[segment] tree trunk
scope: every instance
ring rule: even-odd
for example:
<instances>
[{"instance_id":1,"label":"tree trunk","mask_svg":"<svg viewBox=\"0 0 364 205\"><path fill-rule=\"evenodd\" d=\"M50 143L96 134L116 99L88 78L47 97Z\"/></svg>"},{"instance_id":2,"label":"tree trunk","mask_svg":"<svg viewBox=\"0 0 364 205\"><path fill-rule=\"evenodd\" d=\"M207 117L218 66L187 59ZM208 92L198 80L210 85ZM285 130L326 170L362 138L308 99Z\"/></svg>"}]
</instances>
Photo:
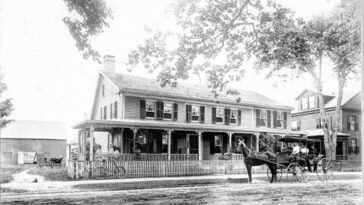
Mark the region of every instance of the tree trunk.
<instances>
[{"instance_id":1,"label":"tree trunk","mask_svg":"<svg viewBox=\"0 0 364 205\"><path fill-rule=\"evenodd\" d=\"M340 70L339 68L337 76L338 84L338 89L339 91L337 95L337 102L335 110L335 115L334 117L335 121L332 133L332 147L334 150L334 156L333 160L337 159L336 158L337 137L337 134L341 127L341 112L340 114L342 100L344 84L344 77L341 73L340 75Z\"/></svg>"},{"instance_id":2,"label":"tree trunk","mask_svg":"<svg viewBox=\"0 0 364 205\"><path fill-rule=\"evenodd\" d=\"M317 76L315 72L311 69L311 75L313 76L317 90L318 95L319 99L320 116L321 124L324 134L324 142L326 158L330 159L335 159L336 143L335 141L335 149L334 149L332 140L327 123L328 121L325 107L323 94L322 91L322 83L321 79L322 67L322 53L319 58L319 76Z\"/></svg>"}]
</instances>

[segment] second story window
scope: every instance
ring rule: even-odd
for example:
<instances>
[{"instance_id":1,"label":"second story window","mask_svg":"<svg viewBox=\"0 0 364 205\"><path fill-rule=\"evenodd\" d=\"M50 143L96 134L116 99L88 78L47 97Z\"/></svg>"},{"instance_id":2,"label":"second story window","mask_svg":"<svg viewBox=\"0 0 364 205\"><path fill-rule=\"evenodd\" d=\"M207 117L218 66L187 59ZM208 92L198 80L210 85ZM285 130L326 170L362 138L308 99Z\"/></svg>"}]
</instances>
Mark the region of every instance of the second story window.
<instances>
[{"instance_id":1,"label":"second story window","mask_svg":"<svg viewBox=\"0 0 364 205\"><path fill-rule=\"evenodd\" d=\"M145 114L146 114L145 116L149 118L155 118L156 106L156 105L155 101L150 100L146 100L146 105L145 103L146 107Z\"/></svg>"},{"instance_id":2,"label":"second story window","mask_svg":"<svg viewBox=\"0 0 364 205\"><path fill-rule=\"evenodd\" d=\"M261 110L260 113L260 126L267 126L267 111L265 110Z\"/></svg>"},{"instance_id":3,"label":"second story window","mask_svg":"<svg viewBox=\"0 0 364 205\"><path fill-rule=\"evenodd\" d=\"M281 128L283 125L283 112L277 112L277 122L276 126L279 128Z\"/></svg>"},{"instance_id":4,"label":"second story window","mask_svg":"<svg viewBox=\"0 0 364 205\"><path fill-rule=\"evenodd\" d=\"M309 99L309 108L311 109L315 108L315 98L317 97L313 96L311 96L307 99Z\"/></svg>"},{"instance_id":5,"label":"second story window","mask_svg":"<svg viewBox=\"0 0 364 205\"><path fill-rule=\"evenodd\" d=\"M308 101L307 97L305 97L301 99L302 106L302 110L304 110L308 109Z\"/></svg>"},{"instance_id":6,"label":"second story window","mask_svg":"<svg viewBox=\"0 0 364 205\"><path fill-rule=\"evenodd\" d=\"M354 115L349 115L347 118L347 130L352 131L357 131L358 129L358 124L356 118L356 116Z\"/></svg>"},{"instance_id":7,"label":"second story window","mask_svg":"<svg viewBox=\"0 0 364 205\"><path fill-rule=\"evenodd\" d=\"M192 110L191 117L192 121L199 121L200 111L200 107L198 106L192 105Z\"/></svg>"},{"instance_id":8,"label":"second story window","mask_svg":"<svg viewBox=\"0 0 364 205\"><path fill-rule=\"evenodd\" d=\"M299 131L301 129L300 120L296 121L292 121L291 125L291 129L294 131Z\"/></svg>"},{"instance_id":9,"label":"second story window","mask_svg":"<svg viewBox=\"0 0 364 205\"><path fill-rule=\"evenodd\" d=\"M172 119L173 109L173 104L171 103L166 102L164 103L163 114L163 118L166 119Z\"/></svg>"},{"instance_id":10,"label":"second story window","mask_svg":"<svg viewBox=\"0 0 364 205\"><path fill-rule=\"evenodd\" d=\"M231 109L230 112L230 124L237 124L238 122L238 110L236 109Z\"/></svg>"},{"instance_id":11,"label":"second story window","mask_svg":"<svg viewBox=\"0 0 364 205\"><path fill-rule=\"evenodd\" d=\"M224 108L216 108L216 123L220 123L223 124L224 122L224 112L225 112Z\"/></svg>"}]
</instances>

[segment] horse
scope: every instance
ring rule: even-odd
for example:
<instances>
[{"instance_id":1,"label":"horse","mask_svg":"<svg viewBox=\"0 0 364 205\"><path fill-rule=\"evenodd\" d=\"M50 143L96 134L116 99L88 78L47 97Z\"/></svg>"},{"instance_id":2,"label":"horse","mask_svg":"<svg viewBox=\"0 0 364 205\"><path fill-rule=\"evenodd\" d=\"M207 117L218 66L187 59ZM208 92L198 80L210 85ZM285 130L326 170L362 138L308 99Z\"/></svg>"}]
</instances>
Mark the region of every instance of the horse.
<instances>
[{"instance_id":1,"label":"horse","mask_svg":"<svg viewBox=\"0 0 364 205\"><path fill-rule=\"evenodd\" d=\"M249 183L253 182L252 181L251 172L252 167L255 166L259 166L265 164L268 166L272 174L271 181L269 182L273 183L273 180L277 181L277 176L276 178L277 172L277 167L276 162L277 164L277 159L276 155L270 152L256 152L252 150L249 149L244 142L244 138L243 140L239 140L237 151L243 154L244 158L244 160L247 170L249 178ZM269 161L273 163L266 162Z\"/></svg>"}]
</instances>

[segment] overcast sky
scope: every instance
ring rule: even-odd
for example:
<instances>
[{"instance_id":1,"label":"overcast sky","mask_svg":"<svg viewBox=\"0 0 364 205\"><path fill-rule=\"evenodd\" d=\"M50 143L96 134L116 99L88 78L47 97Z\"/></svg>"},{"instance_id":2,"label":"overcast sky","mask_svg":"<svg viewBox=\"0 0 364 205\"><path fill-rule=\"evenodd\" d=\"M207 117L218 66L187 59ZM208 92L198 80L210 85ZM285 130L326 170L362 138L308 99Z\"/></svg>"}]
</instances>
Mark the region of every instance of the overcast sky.
<instances>
[{"instance_id":1,"label":"overcast sky","mask_svg":"<svg viewBox=\"0 0 364 205\"><path fill-rule=\"evenodd\" d=\"M8 86L8 90L4 95L14 98L15 110L11 117L15 119L28 120L60 121L66 124L69 137L75 137L76 132L69 128L76 123L90 116L91 109L98 73L102 66L90 60L84 60L81 53L76 49L75 44L62 20L68 11L63 1L35 0L0 0L0 61L1 71L5 76L4 80ZM144 27L162 28L170 25L169 18L165 18L165 6L168 1L164 0L135 0L123 1L111 0L107 2L113 11L114 18L110 23L110 28L106 29L104 33L95 39L94 45L102 55L110 54L116 56L117 72L128 72L122 62L126 59L127 53L147 36ZM302 75L299 79L292 79L285 83L275 79L266 80L263 75L249 69L251 63L246 63L247 73L240 83L233 85L243 89L255 91L291 106L296 106L294 99L304 88L313 89L311 77ZM307 19L314 15L328 13L339 0L282 0L281 3L295 11L297 15ZM325 91L330 94L336 91L336 82L329 72L330 62L324 61ZM351 81L349 85L350 90L359 89L359 78ZM147 71L135 71L135 75L143 75ZM194 83L198 83L195 78L190 80Z\"/></svg>"}]
</instances>

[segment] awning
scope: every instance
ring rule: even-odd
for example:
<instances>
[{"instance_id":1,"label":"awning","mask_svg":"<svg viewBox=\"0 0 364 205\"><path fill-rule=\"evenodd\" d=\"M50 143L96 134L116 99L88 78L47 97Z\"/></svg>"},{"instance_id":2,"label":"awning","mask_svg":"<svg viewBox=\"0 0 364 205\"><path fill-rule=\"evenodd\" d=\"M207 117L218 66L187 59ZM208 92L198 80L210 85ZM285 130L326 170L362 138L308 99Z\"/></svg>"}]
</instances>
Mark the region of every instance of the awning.
<instances>
[{"instance_id":1,"label":"awning","mask_svg":"<svg viewBox=\"0 0 364 205\"><path fill-rule=\"evenodd\" d=\"M313 130L309 130L305 131L307 132L307 137L319 136L323 136L324 135L324 131L321 129L317 129ZM338 132L337 135L337 136L346 137L350 137L350 135L345 133ZM332 135L332 131L330 129L330 135Z\"/></svg>"}]
</instances>

